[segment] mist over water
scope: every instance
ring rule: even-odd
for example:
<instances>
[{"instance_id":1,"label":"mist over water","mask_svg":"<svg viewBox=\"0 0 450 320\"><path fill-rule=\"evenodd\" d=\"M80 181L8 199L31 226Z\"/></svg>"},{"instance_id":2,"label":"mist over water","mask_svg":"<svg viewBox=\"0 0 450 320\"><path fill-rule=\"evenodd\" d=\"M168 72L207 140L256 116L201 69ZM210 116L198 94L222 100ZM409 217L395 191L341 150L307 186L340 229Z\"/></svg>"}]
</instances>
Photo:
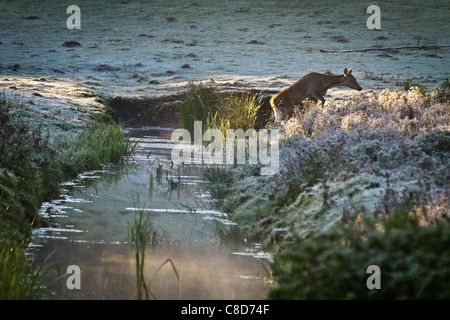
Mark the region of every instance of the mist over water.
<instances>
[{"instance_id":1,"label":"mist over water","mask_svg":"<svg viewBox=\"0 0 450 320\"><path fill-rule=\"evenodd\" d=\"M170 167L169 157L173 143L169 139L171 131L163 128L142 128L130 130L130 134L139 144L138 153L128 164L121 166L109 166L102 170L83 174L73 181L62 184L62 198L42 205L41 214L50 217L51 226L37 230L30 251L37 262L48 259L47 264L58 273L55 281L50 281L50 288L54 298L73 299L136 299L136 269L134 252L127 241L129 225L140 210L150 216L154 233L154 245L149 245L145 258L144 277L152 298L163 299L259 299L264 297L266 289L264 265L267 261L265 255L256 257L259 252L257 246L238 248L221 245L216 228L230 228L234 226L225 214L212 209L210 195L204 190L198 168L185 166L176 170ZM78 265L81 271L81 290L69 290L66 285L66 268L70 265Z\"/></svg>"}]
</instances>

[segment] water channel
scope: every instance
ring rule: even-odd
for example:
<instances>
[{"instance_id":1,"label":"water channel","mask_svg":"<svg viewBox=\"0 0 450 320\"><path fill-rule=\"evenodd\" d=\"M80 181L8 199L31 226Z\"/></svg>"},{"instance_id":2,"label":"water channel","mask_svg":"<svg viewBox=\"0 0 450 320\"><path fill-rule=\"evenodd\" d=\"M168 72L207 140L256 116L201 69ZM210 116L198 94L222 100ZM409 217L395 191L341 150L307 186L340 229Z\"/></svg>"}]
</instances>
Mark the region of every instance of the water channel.
<instances>
[{"instance_id":1,"label":"water channel","mask_svg":"<svg viewBox=\"0 0 450 320\"><path fill-rule=\"evenodd\" d=\"M173 129L156 127L129 128L129 134L139 147L133 159L122 165L110 165L101 170L79 175L77 179L63 183L61 197L42 206L40 213L50 218L50 226L36 230L29 250L37 264L43 261L56 274L49 283L51 297L58 299L136 299L136 269L134 252L127 240L129 225L141 210L150 216L157 240L148 248L145 260L144 277L154 299L263 299L267 289L267 255L259 251L257 243L238 248L221 244L217 232L234 226L225 214L212 209L212 198L205 188L197 167L193 165L174 168L170 167L170 155L174 142L169 139ZM65 272L69 265L79 266L81 274L81 289L69 289L66 284L69 274ZM162 264L168 260L172 261L179 279L170 263Z\"/></svg>"}]
</instances>

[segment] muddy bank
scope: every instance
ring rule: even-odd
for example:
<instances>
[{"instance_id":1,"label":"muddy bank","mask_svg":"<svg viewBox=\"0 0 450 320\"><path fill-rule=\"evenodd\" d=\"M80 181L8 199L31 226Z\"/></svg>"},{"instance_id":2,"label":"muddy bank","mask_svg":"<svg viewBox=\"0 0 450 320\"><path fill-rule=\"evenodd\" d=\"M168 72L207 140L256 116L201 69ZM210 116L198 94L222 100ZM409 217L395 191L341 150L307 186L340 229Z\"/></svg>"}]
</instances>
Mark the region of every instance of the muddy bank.
<instances>
[{"instance_id":1,"label":"muddy bank","mask_svg":"<svg viewBox=\"0 0 450 320\"><path fill-rule=\"evenodd\" d=\"M154 99L146 98L134 98L114 97L108 100L108 110L115 121L122 123L126 126L140 127L141 126L156 126L178 128L177 107L177 102L179 102L180 96L174 95Z\"/></svg>"},{"instance_id":2,"label":"muddy bank","mask_svg":"<svg viewBox=\"0 0 450 320\"><path fill-rule=\"evenodd\" d=\"M106 109L112 117L114 121L122 123L126 126L136 127L145 126L179 128L179 119L178 114L179 106L182 104L183 94L176 94L156 98L140 97L142 98L123 97L117 96L106 100ZM260 107L258 111L254 127L256 129L266 128L273 123L273 111L269 101L272 95L278 91L266 91L262 92L258 90L248 90L244 91L243 90L235 91L223 90L218 92L219 95L228 94L234 94L249 93L253 95L257 95L261 97Z\"/></svg>"}]
</instances>

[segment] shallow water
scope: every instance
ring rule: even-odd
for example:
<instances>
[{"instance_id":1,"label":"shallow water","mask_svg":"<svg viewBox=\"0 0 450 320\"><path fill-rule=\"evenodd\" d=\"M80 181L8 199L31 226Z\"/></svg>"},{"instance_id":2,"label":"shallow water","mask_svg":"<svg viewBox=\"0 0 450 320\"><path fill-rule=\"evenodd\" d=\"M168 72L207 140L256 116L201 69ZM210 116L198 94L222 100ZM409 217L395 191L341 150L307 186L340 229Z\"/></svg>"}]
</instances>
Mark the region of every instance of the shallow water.
<instances>
[{"instance_id":1,"label":"shallow water","mask_svg":"<svg viewBox=\"0 0 450 320\"><path fill-rule=\"evenodd\" d=\"M146 128L130 129L130 134L139 144L139 151L127 165L108 166L101 170L82 174L77 179L61 184L62 194L60 199L42 205L41 214L50 217L51 226L36 230L29 251L37 263L46 259L51 272L58 272L48 285L53 298L74 299L136 299L136 283L135 256L127 239L129 225L140 211L150 216L156 235L155 245L150 245L146 255L144 277L154 299L263 299L266 289L266 271L267 255L259 251L257 245L237 248L221 245L217 233L218 227L222 230L234 227L225 214L211 209L212 198L204 189L198 168L191 166L172 168L169 158L173 143L169 139L172 131L166 128ZM69 265L79 265L81 273L81 289L68 290L66 283L68 276L65 271ZM169 262L160 267L168 258L172 261L180 280Z\"/></svg>"}]
</instances>

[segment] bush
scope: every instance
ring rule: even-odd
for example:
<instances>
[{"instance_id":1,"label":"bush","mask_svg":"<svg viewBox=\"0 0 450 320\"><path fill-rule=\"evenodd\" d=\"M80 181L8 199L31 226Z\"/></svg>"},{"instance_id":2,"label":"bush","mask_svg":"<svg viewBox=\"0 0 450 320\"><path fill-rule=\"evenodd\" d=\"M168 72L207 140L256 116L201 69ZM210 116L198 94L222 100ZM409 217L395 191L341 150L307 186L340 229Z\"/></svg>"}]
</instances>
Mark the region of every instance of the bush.
<instances>
[{"instance_id":1,"label":"bush","mask_svg":"<svg viewBox=\"0 0 450 320\"><path fill-rule=\"evenodd\" d=\"M443 103L447 103L447 105L450 101L450 82L447 78L439 87L437 90L437 96L436 94L437 101Z\"/></svg>"},{"instance_id":2,"label":"bush","mask_svg":"<svg viewBox=\"0 0 450 320\"><path fill-rule=\"evenodd\" d=\"M358 94L343 103L334 103L322 109L318 104L308 105L305 112L296 112L296 117L281 123L289 137L296 134L309 138L313 138L329 130L343 130L347 132L364 129L378 130L383 129L395 130L406 137L411 138L436 130L450 131L450 108L443 102L443 98L432 98L431 96L450 92L443 84L437 94L433 93L423 92L423 88L412 87L406 92L398 90L391 91L387 88L378 95L369 93Z\"/></svg>"},{"instance_id":3,"label":"bush","mask_svg":"<svg viewBox=\"0 0 450 320\"><path fill-rule=\"evenodd\" d=\"M9 101L3 100L0 106L0 182L0 211L1 215L0 230L0 235L8 231L4 226L6 225L13 230L19 230L24 237L28 236L30 231L29 225L33 224L38 225L41 221L37 213L41 202L56 196L58 192L58 184L62 178L62 173L57 162L57 153L50 146L48 137L43 137L39 127L33 127L21 120L11 115L10 110L15 107Z\"/></svg>"},{"instance_id":4,"label":"bush","mask_svg":"<svg viewBox=\"0 0 450 320\"><path fill-rule=\"evenodd\" d=\"M367 233L358 230L352 226L342 226L328 234L324 234L308 239L297 239L295 244L286 244L275 257L273 266L278 285L269 294L270 299L450 299L450 253L447 249L450 245L450 227L446 222L427 227L418 226L416 221L403 212L397 212L384 223L385 231L381 232L373 230ZM381 270L381 290L369 290L366 285L366 281L370 275L366 271L369 265L378 265ZM398 220L396 223L389 220Z\"/></svg>"},{"instance_id":5,"label":"bush","mask_svg":"<svg viewBox=\"0 0 450 320\"><path fill-rule=\"evenodd\" d=\"M448 153L450 153L450 131L436 131L429 133L422 136L417 139L417 143L426 154L430 155L434 155L445 154L444 156L449 156Z\"/></svg>"}]
</instances>

